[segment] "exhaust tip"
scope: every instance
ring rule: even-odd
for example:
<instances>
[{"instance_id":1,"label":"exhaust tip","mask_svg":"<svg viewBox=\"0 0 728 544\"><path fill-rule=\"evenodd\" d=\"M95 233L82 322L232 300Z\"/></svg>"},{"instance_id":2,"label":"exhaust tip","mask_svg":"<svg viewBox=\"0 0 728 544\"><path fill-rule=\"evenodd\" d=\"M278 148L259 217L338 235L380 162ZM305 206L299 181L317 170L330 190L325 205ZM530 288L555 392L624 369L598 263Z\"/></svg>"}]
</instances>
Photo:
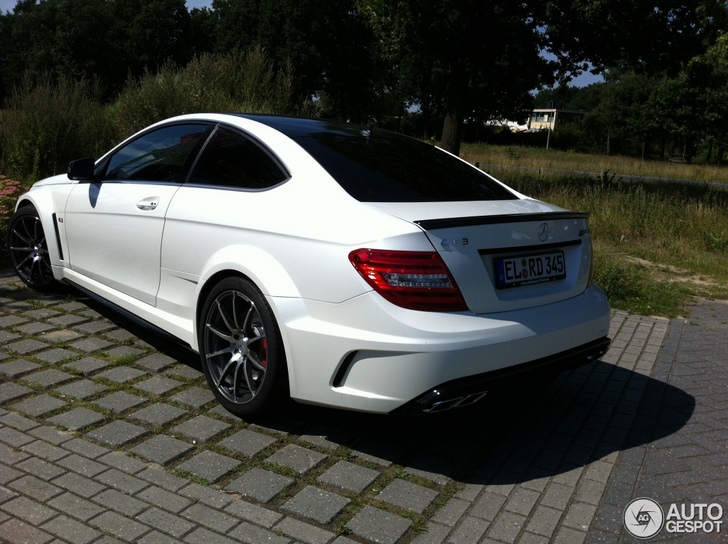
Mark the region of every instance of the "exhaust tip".
<instances>
[{"instance_id":1,"label":"exhaust tip","mask_svg":"<svg viewBox=\"0 0 728 544\"><path fill-rule=\"evenodd\" d=\"M421 410L426 413L437 413L456 408L473 405L487 395L488 391L484 391L476 393L468 395L440 401L434 403L428 408Z\"/></svg>"}]
</instances>

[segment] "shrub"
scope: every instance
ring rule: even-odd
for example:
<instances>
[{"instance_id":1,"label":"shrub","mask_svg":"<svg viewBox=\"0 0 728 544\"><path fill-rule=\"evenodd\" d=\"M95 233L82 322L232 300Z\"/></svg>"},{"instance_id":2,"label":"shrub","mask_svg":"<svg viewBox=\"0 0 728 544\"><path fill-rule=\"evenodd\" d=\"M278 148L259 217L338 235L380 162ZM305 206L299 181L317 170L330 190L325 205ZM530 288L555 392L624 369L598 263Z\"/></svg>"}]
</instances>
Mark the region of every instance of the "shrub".
<instances>
[{"instance_id":1,"label":"shrub","mask_svg":"<svg viewBox=\"0 0 728 544\"><path fill-rule=\"evenodd\" d=\"M6 177L7 176L0 175L0 221L5 221L12 213L17 199L23 190L23 188L20 182Z\"/></svg>"},{"instance_id":2,"label":"shrub","mask_svg":"<svg viewBox=\"0 0 728 544\"><path fill-rule=\"evenodd\" d=\"M172 63L165 64L157 73L147 72L142 78L130 80L114 107L112 115L123 135L131 134L154 122L177 115L199 112L227 112L232 111L270 113L285 113L291 111L290 101L291 97L292 75L290 71L276 74L272 69L262 48L256 48L245 54L237 51L226 55L203 55L194 59L183 69Z\"/></svg>"},{"instance_id":3,"label":"shrub","mask_svg":"<svg viewBox=\"0 0 728 544\"><path fill-rule=\"evenodd\" d=\"M25 189L19 181L8 178L0 174L0 266L4 266L6 261L7 253L5 250L5 235L10 217L11 217L18 197Z\"/></svg>"},{"instance_id":4,"label":"shrub","mask_svg":"<svg viewBox=\"0 0 728 544\"><path fill-rule=\"evenodd\" d=\"M16 179L28 181L63 172L70 160L95 154L108 147L113 137L102 106L95 97L99 95L98 85L87 81L74 81L62 76L56 82L47 76L38 81L34 81L27 77L6 102L6 108L0 120L0 147L3 157L4 173Z\"/></svg>"}]
</instances>

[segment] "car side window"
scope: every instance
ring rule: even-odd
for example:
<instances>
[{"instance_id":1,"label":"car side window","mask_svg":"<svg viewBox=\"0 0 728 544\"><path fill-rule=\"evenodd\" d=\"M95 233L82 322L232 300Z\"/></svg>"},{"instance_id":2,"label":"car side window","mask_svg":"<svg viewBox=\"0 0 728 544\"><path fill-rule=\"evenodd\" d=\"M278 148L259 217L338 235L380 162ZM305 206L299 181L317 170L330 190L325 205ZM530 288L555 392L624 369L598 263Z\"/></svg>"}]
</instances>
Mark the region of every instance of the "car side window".
<instances>
[{"instance_id":1,"label":"car side window","mask_svg":"<svg viewBox=\"0 0 728 544\"><path fill-rule=\"evenodd\" d=\"M129 143L114 153L109 161L104 179L111 180L128 180L166 182L182 182L193 157L192 153L197 151L211 130L210 125L196 124L167 126L147 133Z\"/></svg>"},{"instance_id":2,"label":"car side window","mask_svg":"<svg viewBox=\"0 0 728 544\"><path fill-rule=\"evenodd\" d=\"M271 187L285 181L290 175L263 149L253 141L240 133L220 126L212 136L202 152L187 182L193 184L210 185L248 189L263 189Z\"/></svg>"}]
</instances>

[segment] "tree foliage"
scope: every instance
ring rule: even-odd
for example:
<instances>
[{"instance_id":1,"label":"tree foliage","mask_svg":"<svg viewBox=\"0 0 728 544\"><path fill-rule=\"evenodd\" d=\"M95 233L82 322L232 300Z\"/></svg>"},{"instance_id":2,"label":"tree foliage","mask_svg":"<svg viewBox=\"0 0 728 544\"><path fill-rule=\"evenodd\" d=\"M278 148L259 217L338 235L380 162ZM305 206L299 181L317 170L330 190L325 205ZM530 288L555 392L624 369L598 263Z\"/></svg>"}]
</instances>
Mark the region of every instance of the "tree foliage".
<instances>
[{"instance_id":1,"label":"tree foliage","mask_svg":"<svg viewBox=\"0 0 728 544\"><path fill-rule=\"evenodd\" d=\"M372 53L373 35L360 16L353 0L213 0L213 16L216 24L212 50L222 53L235 49L246 51L259 45L265 50L275 71L289 67L295 74L292 89L292 97L302 103L315 95L328 105L328 114L333 117L362 121L366 121L374 101L375 59Z\"/></svg>"},{"instance_id":2,"label":"tree foliage","mask_svg":"<svg viewBox=\"0 0 728 544\"><path fill-rule=\"evenodd\" d=\"M188 34L190 17L184 0L43 0L37 4L34 0L19 0L13 13L0 16L0 68L2 72L2 92L6 97L27 75L34 79L48 75L54 78L68 77L75 80L98 79L103 85L106 98L112 98L122 87L129 73L139 76L147 69L156 69L168 60L185 63L189 60Z\"/></svg>"},{"instance_id":3,"label":"tree foliage","mask_svg":"<svg viewBox=\"0 0 728 544\"><path fill-rule=\"evenodd\" d=\"M721 0L632 0L628 2L616 2L612 0L551 0L541 3L542 15L547 25L548 49L559 58L561 65L568 68L583 66L587 62L599 69L614 68L650 74L667 73L674 76L694 57L702 53L725 27L727 14L725 2Z\"/></svg>"}]
</instances>

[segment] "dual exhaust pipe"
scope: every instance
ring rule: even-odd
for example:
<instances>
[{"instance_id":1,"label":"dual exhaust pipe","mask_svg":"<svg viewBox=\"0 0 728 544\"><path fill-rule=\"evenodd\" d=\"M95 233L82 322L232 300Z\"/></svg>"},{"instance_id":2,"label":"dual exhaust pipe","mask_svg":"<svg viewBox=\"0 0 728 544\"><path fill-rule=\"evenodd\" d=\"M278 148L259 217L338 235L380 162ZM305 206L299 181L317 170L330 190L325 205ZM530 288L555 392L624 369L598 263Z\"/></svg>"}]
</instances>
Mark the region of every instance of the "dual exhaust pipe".
<instances>
[{"instance_id":1,"label":"dual exhaust pipe","mask_svg":"<svg viewBox=\"0 0 728 544\"><path fill-rule=\"evenodd\" d=\"M428 408L421 410L426 413L436 413L443 412L448 410L472 405L479 401L487 395L488 391L487 390L471 394L435 402Z\"/></svg>"}]
</instances>

